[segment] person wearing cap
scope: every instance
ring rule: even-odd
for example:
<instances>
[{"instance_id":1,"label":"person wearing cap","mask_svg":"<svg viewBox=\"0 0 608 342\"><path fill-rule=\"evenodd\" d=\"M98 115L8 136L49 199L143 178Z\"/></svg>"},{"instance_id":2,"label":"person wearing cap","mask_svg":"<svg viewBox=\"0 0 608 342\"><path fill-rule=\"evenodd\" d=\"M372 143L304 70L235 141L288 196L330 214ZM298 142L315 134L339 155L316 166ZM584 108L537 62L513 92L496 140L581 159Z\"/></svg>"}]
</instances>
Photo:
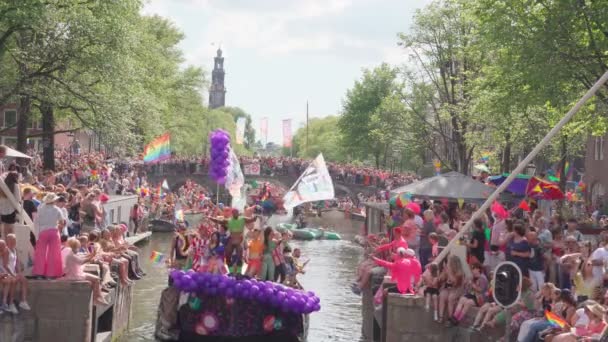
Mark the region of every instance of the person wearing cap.
<instances>
[{"instance_id":1,"label":"person wearing cap","mask_svg":"<svg viewBox=\"0 0 608 342\"><path fill-rule=\"evenodd\" d=\"M377 264L390 270L393 278L397 281L397 291L402 294L409 293L414 293L414 284L419 283L421 272L418 262L418 268L412 260L415 258L415 253L413 250L400 247L397 249L397 253L394 262L390 262L374 257L372 258Z\"/></svg>"},{"instance_id":2,"label":"person wearing cap","mask_svg":"<svg viewBox=\"0 0 608 342\"><path fill-rule=\"evenodd\" d=\"M63 271L61 255L61 247L60 236L58 228L58 223L63 219L63 215L61 211L55 204L58 199L57 195L53 193L48 193L43 199L43 203L38 210L38 214L34 223L35 228L38 233L38 240L36 244L32 274L36 276L52 278L57 278L63 276Z\"/></svg>"},{"instance_id":3,"label":"person wearing cap","mask_svg":"<svg viewBox=\"0 0 608 342\"><path fill-rule=\"evenodd\" d=\"M231 269L232 273L238 273L238 270L232 268L235 263L238 268L242 267L243 253L243 247L245 227L246 223L252 223L256 221L258 217L256 216L248 218L239 215L239 211L236 209L232 209L232 217L227 220L218 220L214 218L209 219L226 227L230 235L230 239L225 248L225 253L226 263ZM233 252L237 255L233 258Z\"/></svg>"}]
</instances>

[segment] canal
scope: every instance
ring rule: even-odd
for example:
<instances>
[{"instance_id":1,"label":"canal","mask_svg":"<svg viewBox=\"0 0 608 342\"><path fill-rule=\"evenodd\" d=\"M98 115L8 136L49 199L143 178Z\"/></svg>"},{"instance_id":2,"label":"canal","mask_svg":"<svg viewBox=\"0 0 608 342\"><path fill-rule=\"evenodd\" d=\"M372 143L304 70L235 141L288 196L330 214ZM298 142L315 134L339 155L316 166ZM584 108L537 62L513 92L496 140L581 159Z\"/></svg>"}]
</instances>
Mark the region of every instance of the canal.
<instances>
[{"instance_id":1,"label":"canal","mask_svg":"<svg viewBox=\"0 0 608 342\"><path fill-rule=\"evenodd\" d=\"M311 315L308 342L324 342L328 341L345 342L359 341L361 333L361 298L350 291L350 284L355 278L357 265L362 255L362 248L351 241L360 228L362 223L343 219L343 213L335 212L327 212L320 218L312 219L309 225L315 227L330 227L342 235L343 240L337 241L316 240L312 241L292 241L292 245L302 249L302 260L311 259L306 268L306 274L299 276L299 280L306 289L313 290L321 298L322 310ZM136 283L130 330L123 340L133 342L154 341L154 328L160 294L167 284L167 269L163 266L152 265L147 257L141 257L148 275ZM150 241L141 247L140 255L149 256L152 251L167 252L172 234L154 233ZM272 217L269 223L274 224L287 220L281 217Z\"/></svg>"}]
</instances>

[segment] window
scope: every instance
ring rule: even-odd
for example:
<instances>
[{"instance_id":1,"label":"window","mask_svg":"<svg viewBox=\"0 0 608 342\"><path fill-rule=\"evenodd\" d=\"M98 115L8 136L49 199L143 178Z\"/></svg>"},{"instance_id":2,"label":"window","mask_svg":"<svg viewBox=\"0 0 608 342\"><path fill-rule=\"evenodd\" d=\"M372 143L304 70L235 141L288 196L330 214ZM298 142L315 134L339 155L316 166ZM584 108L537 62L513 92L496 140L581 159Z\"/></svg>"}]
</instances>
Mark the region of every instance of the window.
<instances>
[{"instance_id":1,"label":"window","mask_svg":"<svg viewBox=\"0 0 608 342\"><path fill-rule=\"evenodd\" d=\"M121 218L122 210L121 211L122 207L123 206L119 206L117 209L117 219L116 223L121 223L122 221L122 216Z\"/></svg>"},{"instance_id":2,"label":"window","mask_svg":"<svg viewBox=\"0 0 608 342\"><path fill-rule=\"evenodd\" d=\"M17 111L15 110L8 110L4 112L4 118L3 127L11 127L16 125L17 121Z\"/></svg>"},{"instance_id":3,"label":"window","mask_svg":"<svg viewBox=\"0 0 608 342\"><path fill-rule=\"evenodd\" d=\"M604 143L604 137L597 137L595 138L594 155L594 160L604 160L604 155L603 151Z\"/></svg>"},{"instance_id":4,"label":"window","mask_svg":"<svg viewBox=\"0 0 608 342\"><path fill-rule=\"evenodd\" d=\"M115 211L116 210L112 209L110 211L110 220L109 220L110 222L108 223L113 223L111 224L115 223L114 217L115 219L114 213L115 215Z\"/></svg>"},{"instance_id":5,"label":"window","mask_svg":"<svg viewBox=\"0 0 608 342\"><path fill-rule=\"evenodd\" d=\"M3 144L11 148L16 148L17 143L17 139L12 137L4 137L3 142Z\"/></svg>"},{"instance_id":6,"label":"window","mask_svg":"<svg viewBox=\"0 0 608 342\"><path fill-rule=\"evenodd\" d=\"M41 121L36 120L32 119L30 119L30 122L28 126L29 129L42 129L42 125Z\"/></svg>"}]
</instances>

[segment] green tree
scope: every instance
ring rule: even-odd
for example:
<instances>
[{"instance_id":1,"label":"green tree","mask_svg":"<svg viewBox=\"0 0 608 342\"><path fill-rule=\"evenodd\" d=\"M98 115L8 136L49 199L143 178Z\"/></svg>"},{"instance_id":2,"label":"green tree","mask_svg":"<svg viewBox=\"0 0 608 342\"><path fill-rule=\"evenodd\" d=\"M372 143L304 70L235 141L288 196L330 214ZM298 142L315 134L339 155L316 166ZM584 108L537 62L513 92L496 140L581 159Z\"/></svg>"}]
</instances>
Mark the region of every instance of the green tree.
<instances>
[{"instance_id":1,"label":"green tree","mask_svg":"<svg viewBox=\"0 0 608 342\"><path fill-rule=\"evenodd\" d=\"M338 127L342 135L342 144L345 151L355 159L363 160L369 157L373 157L376 167L386 166L387 156L396 138L401 132L399 128L400 119L405 110L395 98L401 91L399 82L397 78L398 70L384 63L372 70L364 69L362 78L356 81L353 88L349 89L343 102L343 109L338 123Z\"/></svg>"},{"instance_id":2,"label":"green tree","mask_svg":"<svg viewBox=\"0 0 608 342\"><path fill-rule=\"evenodd\" d=\"M245 118L244 144L245 148L250 149L252 148L255 142L255 131L252 125L251 115L247 113L242 109L238 107L226 107L220 108L225 112L230 113L232 116L234 121L237 122L239 118Z\"/></svg>"},{"instance_id":3,"label":"green tree","mask_svg":"<svg viewBox=\"0 0 608 342\"><path fill-rule=\"evenodd\" d=\"M411 117L408 121L411 129L416 129L424 133L423 140L442 164L452 169L465 173L469 170L475 146L468 143L467 136L483 130L476 112L472 109L473 81L480 76L480 70L485 60L484 52L478 46L476 37L477 29L466 1L448 0L434 2L416 13L413 26L408 34L400 34L400 44L410 53L414 68L405 73L406 81L408 86L405 97Z\"/></svg>"},{"instance_id":4,"label":"green tree","mask_svg":"<svg viewBox=\"0 0 608 342\"><path fill-rule=\"evenodd\" d=\"M341 145L341 138L338 126L341 119L335 116L329 116L322 118L314 118L309 120L308 135L308 147L306 143L306 127L300 127L295 133L292 140L293 146L293 155L300 158L309 159L315 158L319 153L323 153L325 159L330 161L341 162L345 161L346 157L343 149ZM283 155L291 155L290 148L283 148Z\"/></svg>"}]
</instances>

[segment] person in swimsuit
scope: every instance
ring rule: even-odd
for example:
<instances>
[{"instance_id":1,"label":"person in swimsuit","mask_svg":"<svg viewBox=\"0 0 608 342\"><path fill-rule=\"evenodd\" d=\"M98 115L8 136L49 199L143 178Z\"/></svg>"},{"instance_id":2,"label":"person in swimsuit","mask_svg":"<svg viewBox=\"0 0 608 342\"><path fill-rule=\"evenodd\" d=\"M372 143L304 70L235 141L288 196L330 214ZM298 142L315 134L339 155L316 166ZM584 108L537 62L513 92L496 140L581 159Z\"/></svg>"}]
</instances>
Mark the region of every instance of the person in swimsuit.
<instances>
[{"instance_id":1,"label":"person in swimsuit","mask_svg":"<svg viewBox=\"0 0 608 342\"><path fill-rule=\"evenodd\" d=\"M262 257L264 250L264 240L261 231L258 227L254 227L252 232L250 234L250 239L248 245L248 253L247 260L248 264L246 274L251 277L257 277L261 271L262 261Z\"/></svg>"},{"instance_id":2,"label":"person in swimsuit","mask_svg":"<svg viewBox=\"0 0 608 342\"><path fill-rule=\"evenodd\" d=\"M230 234L230 238L225 247L225 254L226 262L231 270L231 273L239 273L242 264L243 256L243 248L245 228L246 224L255 222L258 217L254 216L250 218L239 216L239 212L237 209L233 209L231 218L227 220L220 220L213 218L209 218L213 221L226 227ZM237 254L233 257L233 253Z\"/></svg>"},{"instance_id":3,"label":"person in swimsuit","mask_svg":"<svg viewBox=\"0 0 608 342\"><path fill-rule=\"evenodd\" d=\"M188 236L184 233L186 233L186 227L183 223L179 223L177 228L178 230L173 240L169 254L169 258L167 262L174 268L182 269L186 266L186 262L188 258L188 253L190 242Z\"/></svg>"}]
</instances>

